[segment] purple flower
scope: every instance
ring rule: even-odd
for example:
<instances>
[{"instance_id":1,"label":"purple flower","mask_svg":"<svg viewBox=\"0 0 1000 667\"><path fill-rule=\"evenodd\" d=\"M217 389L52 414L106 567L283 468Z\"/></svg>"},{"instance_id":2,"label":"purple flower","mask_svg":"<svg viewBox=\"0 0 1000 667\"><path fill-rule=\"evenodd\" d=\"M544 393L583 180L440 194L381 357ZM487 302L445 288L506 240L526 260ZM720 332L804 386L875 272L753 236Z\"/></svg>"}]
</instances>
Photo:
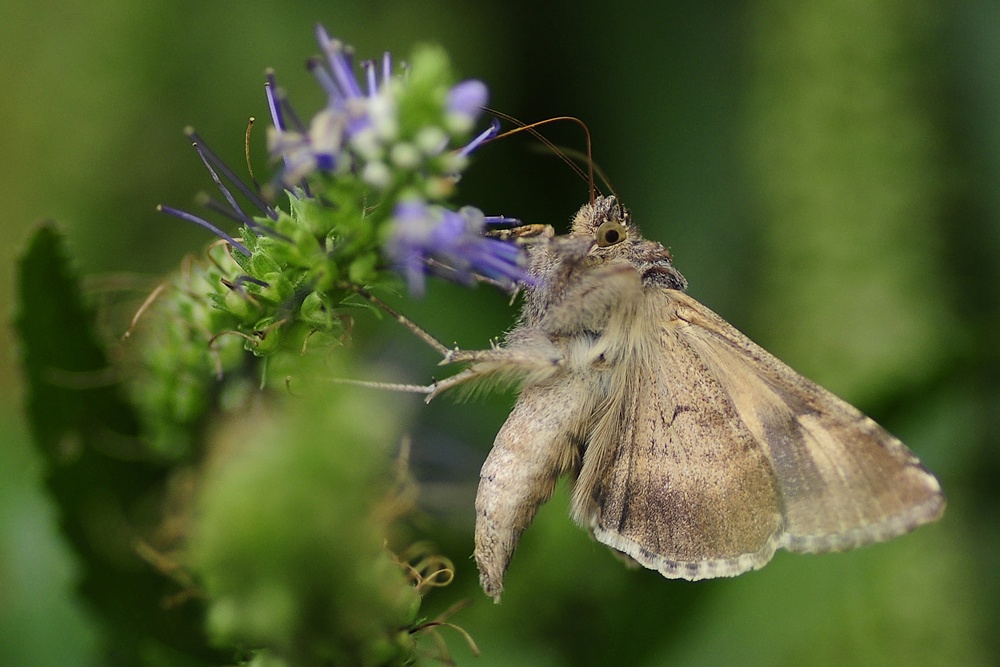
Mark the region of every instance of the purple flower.
<instances>
[{"instance_id":1,"label":"purple flower","mask_svg":"<svg viewBox=\"0 0 1000 667\"><path fill-rule=\"evenodd\" d=\"M529 280L524 268L525 258L520 248L513 244L484 236L485 227L491 220L475 207L464 207L457 212L416 199L409 199L398 204L394 212L392 233L385 245L385 254L396 268L405 278L413 295L423 295L426 275L431 273L465 284L472 284L477 276L481 276L511 289L517 282Z\"/></svg>"},{"instance_id":2,"label":"purple flower","mask_svg":"<svg viewBox=\"0 0 1000 667\"><path fill-rule=\"evenodd\" d=\"M329 173L344 168L361 175L365 182L380 190L389 187L393 181L390 167L420 172L426 158L440 154L447 150L452 136L464 135L472 129L488 98L487 87L479 80L466 80L448 89L442 116L409 136L400 137L400 102L410 94L405 76L394 77L391 54L385 53L380 61L366 61L356 70L347 47L331 37L322 26L316 26L316 37L324 56L310 60L309 69L326 95L326 106L306 125L296 115L284 93L277 86L273 72L269 72L266 90L273 126L269 133L269 150L275 159L281 158L285 166L280 179L285 186L304 185L305 178L317 171ZM489 130L455 153L457 159L448 165L457 172L464 168L466 156L496 130ZM415 95L427 94L418 86Z\"/></svg>"},{"instance_id":3,"label":"purple flower","mask_svg":"<svg viewBox=\"0 0 1000 667\"><path fill-rule=\"evenodd\" d=\"M224 199L224 203L205 196L203 203L206 207L244 225L255 235L267 235L277 238L288 239L270 226L263 223L245 212L228 186L223 181L224 177L254 206L262 213L272 220L278 220L278 213L260 195L244 182L216 155L193 129L189 128L185 132ZM251 251L242 243L209 221L201 217L173 207L161 205L156 208L162 212L203 227L226 241L237 251L247 257L251 256Z\"/></svg>"},{"instance_id":4,"label":"purple flower","mask_svg":"<svg viewBox=\"0 0 1000 667\"><path fill-rule=\"evenodd\" d=\"M295 113L283 92L277 87L274 72L268 72L266 91L273 127L269 137L269 145L272 155L282 158L285 166L283 180L288 185L297 183L316 170L329 172L335 170L346 158L344 151L351 136L367 129L372 125L368 100L377 94L377 81L373 74L368 77L368 97L363 94L351 60L343 43L331 38L324 28L318 24L316 28L316 36L326 59L314 58L309 61L308 67L327 96L327 103L323 110L314 117L307 128ZM386 76L391 70L391 62L386 58Z\"/></svg>"},{"instance_id":5,"label":"purple flower","mask_svg":"<svg viewBox=\"0 0 1000 667\"><path fill-rule=\"evenodd\" d=\"M488 101L488 91L484 83L478 80L466 80L453 87L449 93L446 105L447 112L450 120L455 129L463 132L471 129L475 121Z\"/></svg>"}]
</instances>

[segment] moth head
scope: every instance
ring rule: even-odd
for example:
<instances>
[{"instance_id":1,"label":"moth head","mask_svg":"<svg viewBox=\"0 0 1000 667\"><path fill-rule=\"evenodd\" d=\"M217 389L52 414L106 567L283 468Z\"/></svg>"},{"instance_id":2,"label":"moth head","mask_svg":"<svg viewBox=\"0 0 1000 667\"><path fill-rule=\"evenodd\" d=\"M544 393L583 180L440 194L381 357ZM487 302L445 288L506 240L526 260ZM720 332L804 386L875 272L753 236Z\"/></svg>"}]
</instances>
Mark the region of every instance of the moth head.
<instances>
[{"instance_id":1,"label":"moth head","mask_svg":"<svg viewBox=\"0 0 1000 667\"><path fill-rule=\"evenodd\" d=\"M640 238L638 231L631 226L631 217L627 209L620 205L616 197L596 197L594 202L586 204L579 210L574 218L571 231L574 236L592 238L596 248L612 248L620 245L632 238L636 239Z\"/></svg>"},{"instance_id":2,"label":"moth head","mask_svg":"<svg viewBox=\"0 0 1000 667\"><path fill-rule=\"evenodd\" d=\"M615 246L625 241L628 237L628 230L622 222L616 219L608 219L601 223L595 232L595 239L597 247L604 248Z\"/></svg>"},{"instance_id":3,"label":"moth head","mask_svg":"<svg viewBox=\"0 0 1000 667\"><path fill-rule=\"evenodd\" d=\"M645 285L680 290L686 289L686 280L672 265L670 251L658 242L646 240L632 222L630 212L612 196L595 198L594 202L584 205L574 217L571 236L589 239L592 244L589 253L589 261L593 265L615 260L631 263L640 274Z\"/></svg>"}]
</instances>

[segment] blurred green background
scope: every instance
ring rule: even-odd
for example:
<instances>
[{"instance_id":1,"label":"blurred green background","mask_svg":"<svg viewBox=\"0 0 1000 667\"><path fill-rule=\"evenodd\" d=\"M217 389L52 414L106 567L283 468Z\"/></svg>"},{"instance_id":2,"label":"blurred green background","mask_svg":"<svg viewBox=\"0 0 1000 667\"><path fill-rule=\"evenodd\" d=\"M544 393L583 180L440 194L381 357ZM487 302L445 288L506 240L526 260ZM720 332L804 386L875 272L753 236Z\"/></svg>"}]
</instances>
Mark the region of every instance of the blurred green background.
<instances>
[{"instance_id":1,"label":"blurred green background","mask_svg":"<svg viewBox=\"0 0 1000 667\"><path fill-rule=\"evenodd\" d=\"M5 83L0 110L3 312L12 312L13 263L33 223L51 217L65 226L84 274L155 280L209 240L204 232L153 212L157 203L188 206L194 193L211 185L180 131L190 123L233 165L241 165L246 116L266 117L261 72L273 65L301 111L310 112L322 101L302 63L316 51L311 28L318 20L369 57L388 49L401 56L422 40L444 44L462 75L484 79L492 91L492 106L528 122L566 113L585 119L594 138L595 156L647 235L670 245L694 295L799 370L853 402L897 434L940 476L950 503L943 521L887 545L819 558L779 554L767 569L737 579L692 584L625 569L567 519L565 488L543 509L513 561L503 604L495 607L478 591L471 545L472 501L478 469L513 399L506 394L462 404L446 398L414 411L414 466L423 483L426 533L457 564L457 582L427 598L431 615L468 596L474 603L451 619L469 631L483 651L476 665L996 664L1000 659L998 488L1000 415L1000 77L1000 3L986 1L846 0L668 3L396 1L288 2L8 2L0 32L0 58ZM0 452L0 665L95 664L99 622L73 594L74 562L61 540L22 421L17 347L9 328L0 329L0 415L5 425ZM515 139L484 148L461 186L460 201L532 222L565 222L587 197L587 186L528 140ZM515 314L502 295L435 284L426 300L405 308L442 340L480 348L510 325ZM434 355L404 333L390 339L380 334L367 346L385 368L371 374L402 381L425 381L436 371ZM583 149L580 131L566 126L550 133L559 144ZM459 665L474 662L457 635L447 636ZM263 131L256 131L257 157L263 155Z\"/></svg>"}]
</instances>

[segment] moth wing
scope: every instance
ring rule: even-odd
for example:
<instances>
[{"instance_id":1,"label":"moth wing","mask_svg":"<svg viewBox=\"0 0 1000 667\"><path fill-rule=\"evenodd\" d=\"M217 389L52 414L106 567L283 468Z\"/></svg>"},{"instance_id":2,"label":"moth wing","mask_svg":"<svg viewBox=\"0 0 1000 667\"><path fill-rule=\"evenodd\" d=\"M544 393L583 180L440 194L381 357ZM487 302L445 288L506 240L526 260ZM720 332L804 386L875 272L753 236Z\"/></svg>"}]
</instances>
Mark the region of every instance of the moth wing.
<instances>
[{"instance_id":1,"label":"moth wing","mask_svg":"<svg viewBox=\"0 0 1000 667\"><path fill-rule=\"evenodd\" d=\"M590 433L572 503L573 519L590 530L597 540L670 578L700 579L735 575L765 565L779 545L783 528L779 486L763 445L740 419L724 388L695 350L674 334L665 331L649 355L630 354L609 373L609 400L598 409L598 417Z\"/></svg>"},{"instance_id":2,"label":"moth wing","mask_svg":"<svg viewBox=\"0 0 1000 667\"><path fill-rule=\"evenodd\" d=\"M887 540L940 517L945 504L938 481L899 440L847 402L811 382L753 342L709 309L682 292L662 291L667 317L665 340L669 346L682 345L694 353L702 367L724 391L743 425L761 445L777 480L784 525L780 546L799 553L849 549L869 543Z\"/></svg>"}]
</instances>

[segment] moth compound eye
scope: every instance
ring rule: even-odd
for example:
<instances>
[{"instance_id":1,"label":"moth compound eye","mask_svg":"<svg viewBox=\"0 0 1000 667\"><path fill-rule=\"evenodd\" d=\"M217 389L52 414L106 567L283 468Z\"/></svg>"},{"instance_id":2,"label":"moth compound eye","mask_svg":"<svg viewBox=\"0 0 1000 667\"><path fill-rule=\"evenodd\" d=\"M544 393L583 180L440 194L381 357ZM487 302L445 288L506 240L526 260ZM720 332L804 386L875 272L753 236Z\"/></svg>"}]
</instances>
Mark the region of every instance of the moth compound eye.
<instances>
[{"instance_id":1,"label":"moth compound eye","mask_svg":"<svg viewBox=\"0 0 1000 667\"><path fill-rule=\"evenodd\" d=\"M601 224L596 233L596 239L598 247L607 247L615 245L625 240L627 235L626 228L620 223L616 221L610 220Z\"/></svg>"}]
</instances>

